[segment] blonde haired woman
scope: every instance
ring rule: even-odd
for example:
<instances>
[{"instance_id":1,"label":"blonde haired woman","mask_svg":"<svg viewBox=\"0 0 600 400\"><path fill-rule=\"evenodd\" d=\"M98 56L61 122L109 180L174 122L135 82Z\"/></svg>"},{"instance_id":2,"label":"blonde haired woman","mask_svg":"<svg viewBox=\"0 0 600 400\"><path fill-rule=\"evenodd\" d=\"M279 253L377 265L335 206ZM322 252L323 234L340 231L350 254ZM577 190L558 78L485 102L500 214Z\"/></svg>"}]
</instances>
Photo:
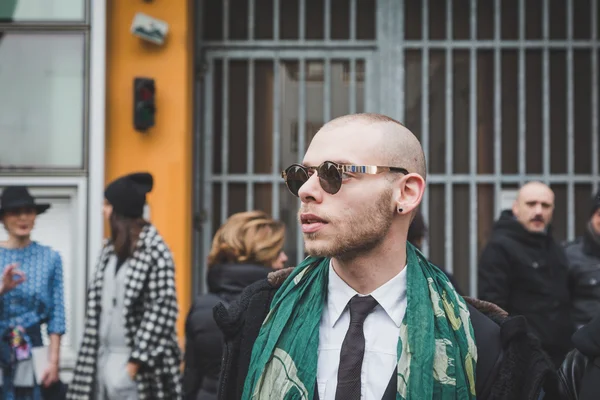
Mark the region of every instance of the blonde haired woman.
<instances>
[{"instance_id":1,"label":"blonde haired woman","mask_svg":"<svg viewBox=\"0 0 600 400\"><path fill-rule=\"evenodd\" d=\"M209 294L198 297L194 303L186 320L186 365L184 373L184 399L189 400L212 400L217 398L218 379L221 365L223 337L213 318L213 307L222 302L228 304L237 298L245 288L255 282L265 279L270 271L284 267L287 257L283 251L285 236L285 227L282 223L271 218L263 211L249 211L232 215L216 232L208 259L208 270L207 279Z\"/></svg>"}]
</instances>

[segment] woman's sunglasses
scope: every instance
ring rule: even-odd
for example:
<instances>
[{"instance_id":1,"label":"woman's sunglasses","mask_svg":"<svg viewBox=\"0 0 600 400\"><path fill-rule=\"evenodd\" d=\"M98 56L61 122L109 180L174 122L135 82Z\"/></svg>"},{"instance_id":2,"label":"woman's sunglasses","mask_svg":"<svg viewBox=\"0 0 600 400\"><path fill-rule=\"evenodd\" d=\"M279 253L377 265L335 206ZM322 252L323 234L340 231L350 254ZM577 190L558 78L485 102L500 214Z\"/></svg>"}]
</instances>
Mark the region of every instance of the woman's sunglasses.
<instances>
[{"instance_id":1,"label":"woman's sunglasses","mask_svg":"<svg viewBox=\"0 0 600 400\"><path fill-rule=\"evenodd\" d=\"M375 175L385 172L399 172L405 174L409 173L405 168L397 167L371 166L346 165L336 163L331 161L326 161L316 167L308 167L298 164L293 164L285 170L281 174L290 192L295 196L299 196L298 192L302 185L308 181L312 173L316 172L318 176L320 184L324 191L332 195L337 193L341 187L344 173L358 173Z\"/></svg>"}]
</instances>

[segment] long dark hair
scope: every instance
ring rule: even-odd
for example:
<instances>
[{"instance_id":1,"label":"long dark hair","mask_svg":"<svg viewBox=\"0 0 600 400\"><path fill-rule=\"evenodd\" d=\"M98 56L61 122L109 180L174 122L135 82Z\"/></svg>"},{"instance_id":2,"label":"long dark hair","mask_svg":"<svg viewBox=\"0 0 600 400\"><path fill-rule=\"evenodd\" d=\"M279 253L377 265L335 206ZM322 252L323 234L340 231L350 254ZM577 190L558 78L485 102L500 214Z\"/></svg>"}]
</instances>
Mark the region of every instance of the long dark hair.
<instances>
[{"instance_id":1,"label":"long dark hair","mask_svg":"<svg viewBox=\"0 0 600 400\"><path fill-rule=\"evenodd\" d=\"M137 218L126 217L113 211L109 219L111 232L111 237L115 252L119 260L123 261L132 256L138 241L141 231L149 223L141 217Z\"/></svg>"}]
</instances>

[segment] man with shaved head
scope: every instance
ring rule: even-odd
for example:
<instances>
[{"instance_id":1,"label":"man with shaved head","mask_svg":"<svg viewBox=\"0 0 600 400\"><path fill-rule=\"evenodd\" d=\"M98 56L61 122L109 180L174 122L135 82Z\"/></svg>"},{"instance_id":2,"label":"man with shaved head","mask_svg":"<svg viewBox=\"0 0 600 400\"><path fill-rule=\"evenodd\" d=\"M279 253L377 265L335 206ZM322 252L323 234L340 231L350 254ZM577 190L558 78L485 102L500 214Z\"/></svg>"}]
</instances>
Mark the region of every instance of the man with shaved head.
<instances>
[{"instance_id":1,"label":"man with shaved head","mask_svg":"<svg viewBox=\"0 0 600 400\"><path fill-rule=\"evenodd\" d=\"M507 399L534 398L533 393L541 390L542 375L550 370L535 342L529 342L526 334L503 338L500 325L510 324L501 310L492 304L479 302L477 307L495 315L496 323L458 295L445 274L429 262L407 239L408 229L425 190L426 165L422 148L415 136L399 122L380 114L358 114L338 118L324 125L311 142L302 163L289 166L281 173L289 191L301 201L298 217L308 256L300 265L272 273L268 280L249 287L235 305L215 307L215 317L225 336L226 348L219 393L219 399L311 399L334 400L383 399L488 399L496 391ZM533 373L536 377L535 384L524 384Z\"/></svg>"},{"instance_id":2,"label":"man with shaved head","mask_svg":"<svg viewBox=\"0 0 600 400\"><path fill-rule=\"evenodd\" d=\"M546 185L540 182L530 182L521 187L511 210L503 211L498 221L494 225L491 238L481 254L479 266L479 298L495 303L510 314L525 316L533 330L540 339L544 348L558 367L571 347L570 337L573 332L573 325L569 311L570 299L568 280L568 263L562 247L552 238L551 224L555 203L553 191Z\"/></svg>"}]
</instances>

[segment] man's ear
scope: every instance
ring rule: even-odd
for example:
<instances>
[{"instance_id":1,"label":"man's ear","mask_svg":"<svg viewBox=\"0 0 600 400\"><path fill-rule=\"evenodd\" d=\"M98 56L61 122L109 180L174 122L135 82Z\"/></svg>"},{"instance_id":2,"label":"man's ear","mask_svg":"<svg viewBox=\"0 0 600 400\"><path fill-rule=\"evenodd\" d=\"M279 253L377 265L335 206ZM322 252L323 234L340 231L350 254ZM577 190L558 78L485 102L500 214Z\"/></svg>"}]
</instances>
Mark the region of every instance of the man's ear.
<instances>
[{"instance_id":1,"label":"man's ear","mask_svg":"<svg viewBox=\"0 0 600 400\"><path fill-rule=\"evenodd\" d=\"M422 199L425 189L425 181L422 176L416 173L411 173L404 176L399 182L399 188L398 195L396 199L396 205L397 211L401 214L409 214L418 207Z\"/></svg>"},{"instance_id":2,"label":"man's ear","mask_svg":"<svg viewBox=\"0 0 600 400\"><path fill-rule=\"evenodd\" d=\"M518 212L519 208L518 203L516 200L513 202L512 209L513 214L516 218L518 216Z\"/></svg>"}]
</instances>

